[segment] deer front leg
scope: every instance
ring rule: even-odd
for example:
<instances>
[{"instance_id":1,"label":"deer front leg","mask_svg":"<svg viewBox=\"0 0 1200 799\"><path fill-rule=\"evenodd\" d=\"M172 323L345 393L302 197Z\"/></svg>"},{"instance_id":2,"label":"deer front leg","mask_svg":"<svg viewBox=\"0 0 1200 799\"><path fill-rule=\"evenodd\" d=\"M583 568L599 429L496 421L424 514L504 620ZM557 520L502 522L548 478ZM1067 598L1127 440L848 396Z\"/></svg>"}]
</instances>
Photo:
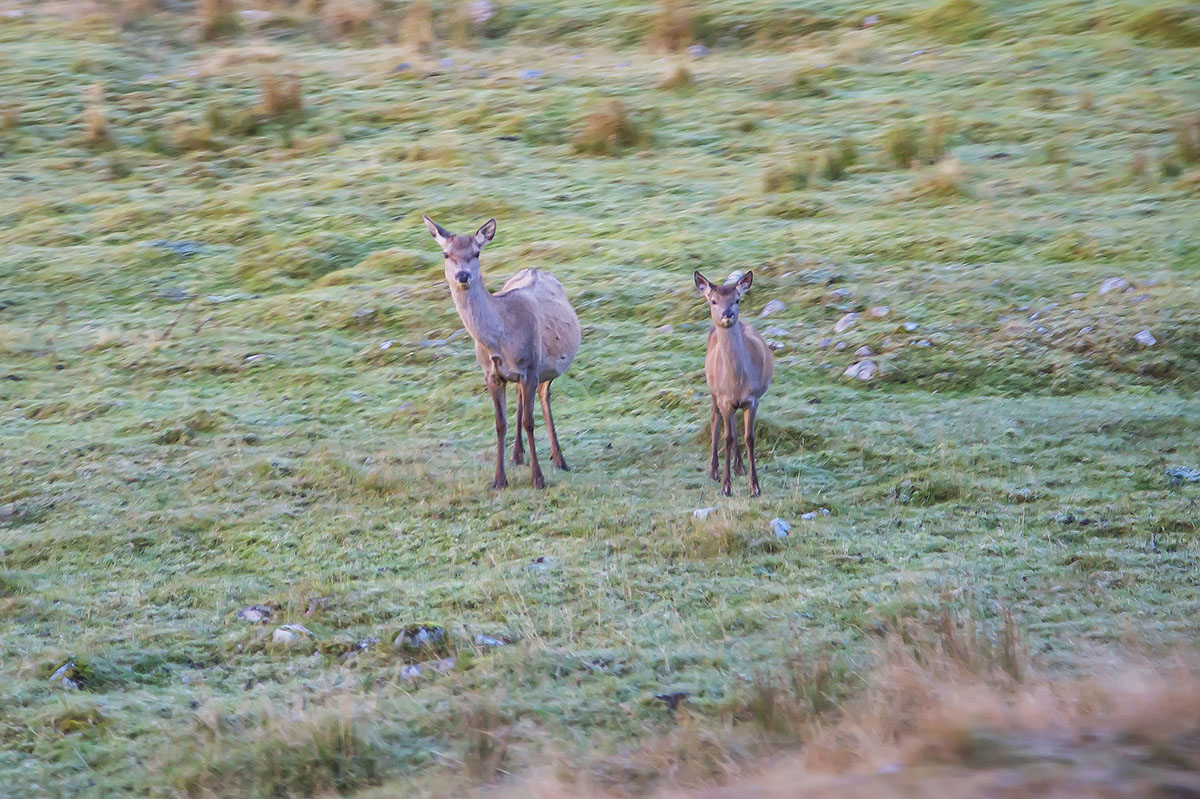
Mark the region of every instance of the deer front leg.
<instances>
[{"instance_id":1,"label":"deer front leg","mask_svg":"<svg viewBox=\"0 0 1200 799\"><path fill-rule=\"evenodd\" d=\"M552 461L557 468L564 471L570 470L561 451L554 424L550 402L550 387L551 381L546 381L538 385L538 393L542 408L543 418L549 434Z\"/></svg>"},{"instance_id":2,"label":"deer front leg","mask_svg":"<svg viewBox=\"0 0 1200 799\"><path fill-rule=\"evenodd\" d=\"M734 432L735 412L733 408L722 409L725 437L725 454L724 477L722 485L722 493L726 496L730 496L732 492L731 487L731 471L732 455L736 438Z\"/></svg>"},{"instance_id":3,"label":"deer front leg","mask_svg":"<svg viewBox=\"0 0 1200 799\"><path fill-rule=\"evenodd\" d=\"M517 397L517 416L516 431L512 453L512 460L515 465L523 465L525 461L522 432L522 428L524 413L524 406L522 392L518 386Z\"/></svg>"},{"instance_id":4,"label":"deer front leg","mask_svg":"<svg viewBox=\"0 0 1200 799\"><path fill-rule=\"evenodd\" d=\"M751 496L758 497L761 493L756 469L755 450L755 440L754 427L757 410L757 400L744 410L744 434L745 444L750 466L749 470L750 478Z\"/></svg>"},{"instance_id":5,"label":"deer front leg","mask_svg":"<svg viewBox=\"0 0 1200 799\"><path fill-rule=\"evenodd\" d=\"M742 451L735 434L734 443L734 460L733 473L739 476L744 476L746 471L742 455ZM736 426L736 408L734 411L734 422ZM745 411L743 411L743 417L745 417Z\"/></svg>"},{"instance_id":6,"label":"deer front leg","mask_svg":"<svg viewBox=\"0 0 1200 799\"><path fill-rule=\"evenodd\" d=\"M709 475L713 481L719 481L720 477L718 472L719 464L720 417L715 398L713 398L712 403L710 420L711 434L711 457L710 462Z\"/></svg>"},{"instance_id":7,"label":"deer front leg","mask_svg":"<svg viewBox=\"0 0 1200 799\"><path fill-rule=\"evenodd\" d=\"M497 442L496 473L492 485L493 489L500 489L507 486L504 458L505 450L505 439L507 423L506 404L506 387L504 382L493 374L489 374L486 379L487 385L493 401L494 407Z\"/></svg>"},{"instance_id":8,"label":"deer front leg","mask_svg":"<svg viewBox=\"0 0 1200 799\"><path fill-rule=\"evenodd\" d=\"M537 382L532 373L527 373L518 385L522 413L521 420L527 440L532 477L532 484L535 489L545 489L545 480L538 459L534 440L533 421L533 413L534 395L536 391Z\"/></svg>"}]
</instances>

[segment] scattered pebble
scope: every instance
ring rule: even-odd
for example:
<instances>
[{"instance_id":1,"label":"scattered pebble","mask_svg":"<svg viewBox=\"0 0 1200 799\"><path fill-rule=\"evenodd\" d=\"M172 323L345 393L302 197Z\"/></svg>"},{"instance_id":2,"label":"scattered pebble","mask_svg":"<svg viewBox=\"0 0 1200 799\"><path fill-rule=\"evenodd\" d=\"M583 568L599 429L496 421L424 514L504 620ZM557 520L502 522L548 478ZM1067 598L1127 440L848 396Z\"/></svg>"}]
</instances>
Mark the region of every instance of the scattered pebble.
<instances>
[{"instance_id":1,"label":"scattered pebble","mask_svg":"<svg viewBox=\"0 0 1200 799\"><path fill-rule=\"evenodd\" d=\"M714 511L718 508L714 506L712 507L708 507L695 509L692 513L693 517L703 520Z\"/></svg>"},{"instance_id":2,"label":"scattered pebble","mask_svg":"<svg viewBox=\"0 0 1200 799\"><path fill-rule=\"evenodd\" d=\"M251 364L259 362L271 358L268 354L258 353L256 354L252 354L245 356L244 363Z\"/></svg>"},{"instance_id":3,"label":"scattered pebble","mask_svg":"<svg viewBox=\"0 0 1200 799\"><path fill-rule=\"evenodd\" d=\"M869 28L874 26L879 23L880 18L878 14L872 14L867 16L862 20L861 27L864 28Z\"/></svg>"},{"instance_id":4,"label":"scattered pebble","mask_svg":"<svg viewBox=\"0 0 1200 799\"><path fill-rule=\"evenodd\" d=\"M381 342L379 346L379 350L385 350L389 349L393 346L394 342L393 340L386 340Z\"/></svg>"},{"instance_id":5,"label":"scattered pebble","mask_svg":"<svg viewBox=\"0 0 1200 799\"><path fill-rule=\"evenodd\" d=\"M916 342L915 346L922 348L927 348L931 347L931 341L927 339L922 339Z\"/></svg>"},{"instance_id":6,"label":"scattered pebble","mask_svg":"<svg viewBox=\"0 0 1200 799\"><path fill-rule=\"evenodd\" d=\"M180 256L188 257L204 251L204 245L198 242L189 240L173 241L162 239L147 242L147 246L164 249L166 249Z\"/></svg>"},{"instance_id":7,"label":"scattered pebble","mask_svg":"<svg viewBox=\"0 0 1200 799\"><path fill-rule=\"evenodd\" d=\"M1087 294L1084 292L1075 292L1070 295L1070 298L1075 300L1084 298Z\"/></svg>"},{"instance_id":8,"label":"scattered pebble","mask_svg":"<svg viewBox=\"0 0 1200 799\"><path fill-rule=\"evenodd\" d=\"M439 60L439 66L445 69L452 68L455 63L453 59L448 57L446 57Z\"/></svg>"},{"instance_id":9,"label":"scattered pebble","mask_svg":"<svg viewBox=\"0 0 1200 799\"><path fill-rule=\"evenodd\" d=\"M699 59L708 56L710 52L709 48L702 44L693 44L687 48L687 52L692 58Z\"/></svg>"},{"instance_id":10,"label":"scattered pebble","mask_svg":"<svg viewBox=\"0 0 1200 799\"><path fill-rule=\"evenodd\" d=\"M1138 343L1145 347L1151 347L1157 345L1157 340L1148 329L1143 329L1134 335L1134 340Z\"/></svg>"},{"instance_id":11,"label":"scattered pebble","mask_svg":"<svg viewBox=\"0 0 1200 799\"><path fill-rule=\"evenodd\" d=\"M771 326L762 331L763 335L777 337L788 337L791 333L787 330L777 326Z\"/></svg>"},{"instance_id":12,"label":"scattered pebble","mask_svg":"<svg viewBox=\"0 0 1200 799\"><path fill-rule=\"evenodd\" d=\"M264 623L270 620L273 610L270 606L259 604L245 607L237 612L236 618L254 624Z\"/></svg>"},{"instance_id":13,"label":"scattered pebble","mask_svg":"<svg viewBox=\"0 0 1200 799\"><path fill-rule=\"evenodd\" d=\"M303 625L295 624L286 624L280 626L273 632L272 641L277 644L291 644L306 638L310 639L315 637L313 633Z\"/></svg>"},{"instance_id":14,"label":"scattered pebble","mask_svg":"<svg viewBox=\"0 0 1200 799\"><path fill-rule=\"evenodd\" d=\"M655 329L657 333L667 334L671 333L675 330L672 324L667 324Z\"/></svg>"},{"instance_id":15,"label":"scattered pebble","mask_svg":"<svg viewBox=\"0 0 1200 799\"><path fill-rule=\"evenodd\" d=\"M49 679L49 683L62 685L64 687L74 689L79 689L80 685L78 681L74 679L77 673L77 665L73 658L69 658L59 668L55 670Z\"/></svg>"},{"instance_id":16,"label":"scattered pebble","mask_svg":"<svg viewBox=\"0 0 1200 799\"><path fill-rule=\"evenodd\" d=\"M845 288L838 288L830 291L829 293L831 297L841 300L850 298L853 294L852 290Z\"/></svg>"},{"instance_id":17,"label":"scattered pebble","mask_svg":"<svg viewBox=\"0 0 1200 799\"><path fill-rule=\"evenodd\" d=\"M351 401L357 403L362 402L366 397L366 393L358 390L347 390L344 395Z\"/></svg>"},{"instance_id":18,"label":"scattered pebble","mask_svg":"<svg viewBox=\"0 0 1200 799\"><path fill-rule=\"evenodd\" d=\"M788 522L779 517L775 517L768 522L768 527L773 534L778 538L785 538L792 528Z\"/></svg>"},{"instance_id":19,"label":"scattered pebble","mask_svg":"<svg viewBox=\"0 0 1200 799\"><path fill-rule=\"evenodd\" d=\"M815 519L819 516L817 515L826 516L830 515L830 510L826 508L822 507L815 510L806 512L800 515L802 520L810 521Z\"/></svg>"},{"instance_id":20,"label":"scattered pebble","mask_svg":"<svg viewBox=\"0 0 1200 799\"><path fill-rule=\"evenodd\" d=\"M547 570L555 567L558 563L558 559L551 556L542 555L533 558L529 566L531 569L540 570Z\"/></svg>"},{"instance_id":21,"label":"scattered pebble","mask_svg":"<svg viewBox=\"0 0 1200 799\"><path fill-rule=\"evenodd\" d=\"M830 338L824 338L819 340L817 344L818 347L824 349L829 347L834 341Z\"/></svg>"},{"instance_id":22,"label":"scattered pebble","mask_svg":"<svg viewBox=\"0 0 1200 799\"><path fill-rule=\"evenodd\" d=\"M1165 468L1165 473L1169 483L1173 485L1182 485L1185 483L1196 483L1200 482L1200 470L1182 466L1174 466Z\"/></svg>"},{"instance_id":23,"label":"scattered pebble","mask_svg":"<svg viewBox=\"0 0 1200 799\"><path fill-rule=\"evenodd\" d=\"M401 649L418 650L437 647L443 645L446 640L446 632L444 627L426 624L421 624L408 627L400 632L393 641L393 647Z\"/></svg>"},{"instance_id":24,"label":"scattered pebble","mask_svg":"<svg viewBox=\"0 0 1200 799\"><path fill-rule=\"evenodd\" d=\"M490 0L474 0L468 4L468 14L472 22L476 24L483 24L493 17L495 13L495 4Z\"/></svg>"},{"instance_id":25,"label":"scattered pebble","mask_svg":"<svg viewBox=\"0 0 1200 799\"><path fill-rule=\"evenodd\" d=\"M786 348L786 345L783 343L774 339L767 339L766 342L767 346L773 351L779 351Z\"/></svg>"},{"instance_id":26,"label":"scattered pebble","mask_svg":"<svg viewBox=\"0 0 1200 799\"><path fill-rule=\"evenodd\" d=\"M867 358L871 357L875 354L868 345L863 345L855 351L854 356L861 358Z\"/></svg>"},{"instance_id":27,"label":"scattered pebble","mask_svg":"<svg viewBox=\"0 0 1200 799\"><path fill-rule=\"evenodd\" d=\"M393 67L390 73L398 73L407 70L411 68L411 64L408 62L402 62Z\"/></svg>"},{"instance_id":28,"label":"scattered pebble","mask_svg":"<svg viewBox=\"0 0 1200 799\"><path fill-rule=\"evenodd\" d=\"M475 645L483 647L492 648L505 646L508 643L504 640L480 634L476 634L474 638Z\"/></svg>"},{"instance_id":29,"label":"scattered pebble","mask_svg":"<svg viewBox=\"0 0 1200 799\"><path fill-rule=\"evenodd\" d=\"M1122 291L1130 287L1129 281L1120 277L1112 277L1103 281L1099 288L1099 294L1103 295L1115 291Z\"/></svg>"},{"instance_id":30,"label":"scattered pebble","mask_svg":"<svg viewBox=\"0 0 1200 799\"><path fill-rule=\"evenodd\" d=\"M835 350L842 350L846 349L848 345L847 345L845 341L841 341L837 341L835 346Z\"/></svg>"},{"instance_id":31,"label":"scattered pebble","mask_svg":"<svg viewBox=\"0 0 1200 799\"><path fill-rule=\"evenodd\" d=\"M534 69L529 69L525 70L521 70L519 74L522 79L536 79L544 76L545 74L544 70Z\"/></svg>"},{"instance_id":32,"label":"scattered pebble","mask_svg":"<svg viewBox=\"0 0 1200 799\"><path fill-rule=\"evenodd\" d=\"M875 306L870 308L868 312L871 317L880 319L884 318L890 313L890 308L886 306Z\"/></svg>"},{"instance_id":33,"label":"scattered pebble","mask_svg":"<svg viewBox=\"0 0 1200 799\"><path fill-rule=\"evenodd\" d=\"M422 339L420 342L420 346L425 347L443 347L448 343L446 339Z\"/></svg>"},{"instance_id":34,"label":"scattered pebble","mask_svg":"<svg viewBox=\"0 0 1200 799\"><path fill-rule=\"evenodd\" d=\"M762 317L766 317L785 310L786 306L783 302L777 299L773 299L764 306L760 315Z\"/></svg>"},{"instance_id":35,"label":"scattered pebble","mask_svg":"<svg viewBox=\"0 0 1200 799\"><path fill-rule=\"evenodd\" d=\"M851 365L844 371L843 375L863 381L868 381L874 378L877 373L877 367L873 360L867 359Z\"/></svg>"},{"instance_id":36,"label":"scattered pebble","mask_svg":"<svg viewBox=\"0 0 1200 799\"><path fill-rule=\"evenodd\" d=\"M683 700L687 699L691 694L686 691L676 691L672 692L664 693L654 695L654 699L662 702L666 705L668 710L675 711Z\"/></svg>"},{"instance_id":37,"label":"scattered pebble","mask_svg":"<svg viewBox=\"0 0 1200 799\"><path fill-rule=\"evenodd\" d=\"M845 315L835 323L833 330L835 334L840 334L845 332L854 327L860 318L860 314L852 312Z\"/></svg>"}]
</instances>

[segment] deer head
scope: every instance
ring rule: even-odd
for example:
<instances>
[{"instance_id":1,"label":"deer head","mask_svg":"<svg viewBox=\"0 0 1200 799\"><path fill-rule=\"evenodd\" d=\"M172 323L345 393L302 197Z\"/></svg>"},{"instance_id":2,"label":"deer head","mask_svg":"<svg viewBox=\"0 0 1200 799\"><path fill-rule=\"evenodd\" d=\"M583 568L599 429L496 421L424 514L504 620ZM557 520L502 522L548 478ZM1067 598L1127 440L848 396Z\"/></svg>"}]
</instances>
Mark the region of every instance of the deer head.
<instances>
[{"instance_id":1,"label":"deer head","mask_svg":"<svg viewBox=\"0 0 1200 799\"><path fill-rule=\"evenodd\" d=\"M716 326L724 328L732 327L738 320L740 300L752 284L753 274L750 270L735 283L718 285L713 283L696 271L694 277L697 289L709 301L711 318Z\"/></svg>"},{"instance_id":2,"label":"deer head","mask_svg":"<svg viewBox=\"0 0 1200 799\"><path fill-rule=\"evenodd\" d=\"M494 237L496 230L496 219L490 219L473 235L456 235L443 228L425 214L424 221L431 235L442 249L445 260L444 265L446 279L451 288L465 291L480 280L480 270L479 257L482 247Z\"/></svg>"}]
</instances>

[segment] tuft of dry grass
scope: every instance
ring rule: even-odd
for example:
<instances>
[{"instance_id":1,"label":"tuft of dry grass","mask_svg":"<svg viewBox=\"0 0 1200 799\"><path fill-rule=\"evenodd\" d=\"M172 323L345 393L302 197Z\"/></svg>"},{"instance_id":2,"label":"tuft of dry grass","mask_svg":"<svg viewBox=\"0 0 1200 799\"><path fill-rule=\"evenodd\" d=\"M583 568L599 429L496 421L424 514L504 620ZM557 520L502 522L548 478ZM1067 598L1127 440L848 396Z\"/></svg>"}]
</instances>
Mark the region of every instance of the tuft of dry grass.
<instances>
[{"instance_id":1,"label":"tuft of dry grass","mask_svg":"<svg viewBox=\"0 0 1200 799\"><path fill-rule=\"evenodd\" d=\"M104 101L104 89L103 84L98 83L88 86L84 91L84 109L83 113L84 139L89 145L97 146L110 143L111 138Z\"/></svg>"},{"instance_id":2,"label":"tuft of dry grass","mask_svg":"<svg viewBox=\"0 0 1200 799\"><path fill-rule=\"evenodd\" d=\"M677 64L671 72L658 84L660 88L668 90L676 90L686 88L692 86L694 82L693 74L686 67L681 64Z\"/></svg>"},{"instance_id":3,"label":"tuft of dry grass","mask_svg":"<svg viewBox=\"0 0 1200 799\"><path fill-rule=\"evenodd\" d=\"M687 0L660 0L658 9L651 21L650 28L647 38L647 45L653 50L664 52L680 52L694 42L694 12Z\"/></svg>"},{"instance_id":4,"label":"tuft of dry grass","mask_svg":"<svg viewBox=\"0 0 1200 799\"><path fill-rule=\"evenodd\" d=\"M802 190L809 185L814 166L813 158L809 158L789 164L782 165L778 164L768 165L764 170L762 178L762 189L764 193L775 193Z\"/></svg>"},{"instance_id":5,"label":"tuft of dry grass","mask_svg":"<svg viewBox=\"0 0 1200 799\"><path fill-rule=\"evenodd\" d=\"M609 100L586 117L581 129L573 139L573 146L576 152L595 155L613 155L630 148L644 145L649 142L650 135L630 114L625 105L618 100Z\"/></svg>"},{"instance_id":6,"label":"tuft of dry grass","mask_svg":"<svg viewBox=\"0 0 1200 799\"><path fill-rule=\"evenodd\" d=\"M240 24L237 17L233 0L199 0L196 5L199 27L199 37L201 41L209 41L236 33L240 30Z\"/></svg>"},{"instance_id":7,"label":"tuft of dry grass","mask_svg":"<svg viewBox=\"0 0 1200 799\"><path fill-rule=\"evenodd\" d=\"M884 133L884 150L895 166L902 168L910 168L915 161L919 152L918 134L912 124L907 122L895 123Z\"/></svg>"},{"instance_id":8,"label":"tuft of dry grass","mask_svg":"<svg viewBox=\"0 0 1200 799\"><path fill-rule=\"evenodd\" d=\"M1129 173L1131 178L1138 181L1145 182L1150 181L1150 163L1145 151L1138 149L1133 152L1129 169Z\"/></svg>"},{"instance_id":9,"label":"tuft of dry grass","mask_svg":"<svg viewBox=\"0 0 1200 799\"><path fill-rule=\"evenodd\" d=\"M0 132L7 132L15 130L20 125L20 107L16 105L9 105L0 110Z\"/></svg>"},{"instance_id":10,"label":"tuft of dry grass","mask_svg":"<svg viewBox=\"0 0 1200 799\"><path fill-rule=\"evenodd\" d=\"M916 175L910 190L909 196L914 198L921 197L931 198L936 197L946 198L970 196L967 184L967 175L959 159L951 157L941 160Z\"/></svg>"},{"instance_id":11,"label":"tuft of dry grass","mask_svg":"<svg viewBox=\"0 0 1200 799\"><path fill-rule=\"evenodd\" d=\"M1176 155L1185 164L1193 164L1200 163L1200 115L1193 115L1177 120L1173 127L1174 140Z\"/></svg>"},{"instance_id":12,"label":"tuft of dry grass","mask_svg":"<svg viewBox=\"0 0 1200 799\"><path fill-rule=\"evenodd\" d=\"M414 0L408 7L401 21L400 35L401 41L410 48L414 57L420 57L431 56L435 50L436 40L433 12L429 3L424 0Z\"/></svg>"},{"instance_id":13,"label":"tuft of dry grass","mask_svg":"<svg viewBox=\"0 0 1200 799\"><path fill-rule=\"evenodd\" d=\"M926 122L923 131L916 123L905 121L894 124L884 133L882 147L885 152L894 165L900 168L912 168L922 163L932 164L944 158L947 150L947 139L953 128L952 120L944 115L935 115Z\"/></svg>"},{"instance_id":14,"label":"tuft of dry grass","mask_svg":"<svg viewBox=\"0 0 1200 799\"><path fill-rule=\"evenodd\" d=\"M1183 47L1194 47L1200 45L1200 12L1193 3L1181 4L1144 8L1136 13L1127 20L1125 27L1130 33L1141 38L1158 40L1172 46Z\"/></svg>"},{"instance_id":15,"label":"tuft of dry grass","mask_svg":"<svg viewBox=\"0 0 1200 799\"><path fill-rule=\"evenodd\" d=\"M303 109L303 102L299 78L293 75L278 75L266 73L259 78L260 98L260 106L263 113L272 116L278 116L299 111Z\"/></svg>"},{"instance_id":16,"label":"tuft of dry grass","mask_svg":"<svg viewBox=\"0 0 1200 799\"><path fill-rule=\"evenodd\" d=\"M458 727L456 738L463 741L461 760L463 769L469 778L478 783L491 782L504 772L504 767L514 730L513 721L492 702L485 701L457 715Z\"/></svg>"},{"instance_id":17,"label":"tuft of dry grass","mask_svg":"<svg viewBox=\"0 0 1200 799\"><path fill-rule=\"evenodd\" d=\"M329 0L321 7L321 18L324 29L333 36L347 36L360 35L368 31L377 13L374 0Z\"/></svg>"}]
</instances>

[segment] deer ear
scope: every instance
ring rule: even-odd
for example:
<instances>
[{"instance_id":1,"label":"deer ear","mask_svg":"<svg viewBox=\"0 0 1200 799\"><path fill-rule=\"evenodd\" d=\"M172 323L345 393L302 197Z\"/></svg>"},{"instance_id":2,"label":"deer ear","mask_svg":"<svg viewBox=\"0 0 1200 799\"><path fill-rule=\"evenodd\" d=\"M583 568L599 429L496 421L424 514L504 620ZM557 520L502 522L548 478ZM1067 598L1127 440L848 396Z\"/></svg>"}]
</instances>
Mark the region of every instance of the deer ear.
<instances>
[{"instance_id":1,"label":"deer ear","mask_svg":"<svg viewBox=\"0 0 1200 799\"><path fill-rule=\"evenodd\" d=\"M443 228L431 219L428 215L424 215L423 219L426 226L433 238L444 248L447 241L453 237L453 234Z\"/></svg>"},{"instance_id":2,"label":"deer ear","mask_svg":"<svg viewBox=\"0 0 1200 799\"><path fill-rule=\"evenodd\" d=\"M746 293L751 286L753 281L753 271L749 271L737 281L737 285L738 295L739 299Z\"/></svg>"},{"instance_id":3,"label":"deer ear","mask_svg":"<svg viewBox=\"0 0 1200 799\"><path fill-rule=\"evenodd\" d=\"M694 278L696 287L699 292L706 295L712 290L713 284L706 278L697 271L694 271Z\"/></svg>"},{"instance_id":4,"label":"deer ear","mask_svg":"<svg viewBox=\"0 0 1200 799\"><path fill-rule=\"evenodd\" d=\"M496 219L491 218L479 228L474 237L476 244L481 247L492 240L496 232Z\"/></svg>"}]
</instances>

